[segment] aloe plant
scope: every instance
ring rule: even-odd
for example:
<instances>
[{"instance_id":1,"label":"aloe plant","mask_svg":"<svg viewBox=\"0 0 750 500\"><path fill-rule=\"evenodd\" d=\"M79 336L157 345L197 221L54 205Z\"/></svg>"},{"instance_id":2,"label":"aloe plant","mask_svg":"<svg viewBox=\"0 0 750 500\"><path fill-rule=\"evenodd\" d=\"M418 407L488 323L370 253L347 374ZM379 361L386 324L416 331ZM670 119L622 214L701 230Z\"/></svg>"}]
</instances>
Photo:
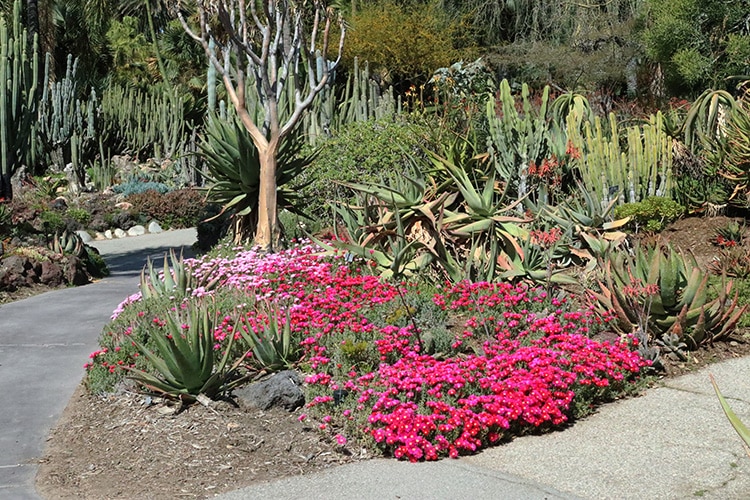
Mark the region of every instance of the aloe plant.
<instances>
[{"instance_id":1,"label":"aloe plant","mask_svg":"<svg viewBox=\"0 0 750 500\"><path fill-rule=\"evenodd\" d=\"M676 342L683 342L688 348L693 349L701 345L725 338L732 333L748 306L738 307L736 294L731 297L732 281L725 281L719 291L719 296L712 300L708 300L707 285L709 274L696 263L694 256L676 251L671 246L647 248L637 247L632 258L624 253L615 254L603 264L603 279L599 281L599 292L592 292L601 309L614 311L615 319L613 326L623 333L633 333L639 323L639 310L635 301L641 288L655 287L648 320L649 333L654 341L667 345Z\"/></svg>"},{"instance_id":2,"label":"aloe plant","mask_svg":"<svg viewBox=\"0 0 750 500\"><path fill-rule=\"evenodd\" d=\"M229 361L233 346L234 338L231 334L222 356L215 348L214 329L219 314L213 305L205 302L187 302L184 310L179 308L167 317L168 336L157 331L149 337L151 348L135 337L132 340L140 352L145 356L153 371L147 371L129 367L129 377L139 383L148 391L191 402L201 395L211 398L216 398L241 382L240 378L236 377L236 370L244 358L240 357L230 368Z\"/></svg>"}]
</instances>

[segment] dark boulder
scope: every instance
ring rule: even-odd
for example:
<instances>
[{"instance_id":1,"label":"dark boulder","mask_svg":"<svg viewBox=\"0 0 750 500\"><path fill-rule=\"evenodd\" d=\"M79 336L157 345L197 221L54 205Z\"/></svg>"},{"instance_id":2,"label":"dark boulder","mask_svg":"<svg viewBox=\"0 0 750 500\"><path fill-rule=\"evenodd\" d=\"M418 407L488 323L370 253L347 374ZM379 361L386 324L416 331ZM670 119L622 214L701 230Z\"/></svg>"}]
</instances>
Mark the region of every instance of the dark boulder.
<instances>
[{"instance_id":1,"label":"dark boulder","mask_svg":"<svg viewBox=\"0 0 750 500\"><path fill-rule=\"evenodd\" d=\"M235 390L235 394L243 406L252 406L263 410L267 410L273 407L281 407L291 412L305 404L305 397L301 387L302 381L298 373L289 369L272 375L265 379Z\"/></svg>"}]
</instances>

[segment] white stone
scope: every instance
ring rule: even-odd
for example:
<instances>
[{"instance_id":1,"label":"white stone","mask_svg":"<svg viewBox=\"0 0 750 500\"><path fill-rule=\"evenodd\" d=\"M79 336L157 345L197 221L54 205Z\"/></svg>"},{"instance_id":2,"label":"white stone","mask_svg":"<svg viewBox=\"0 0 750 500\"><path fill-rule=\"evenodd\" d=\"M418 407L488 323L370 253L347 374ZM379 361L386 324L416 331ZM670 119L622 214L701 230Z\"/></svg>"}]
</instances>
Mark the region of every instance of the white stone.
<instances>
[{"instance_id":1,"label":"white stone","mask_svg":"<svg viewBox=\"0 0 750 500\"><path fill-rule=\"evenodd\" d=\"M157 221L151 221L148 226L148 231L149 233L153 233L155 234L163 232L163 230Z\"/></svg>"},{"instance_id":2,"label":"white stone","mask_svg":"<svg viewBox=\"0 0 750 500\"><path fill-rule=\"evenodd\" d=\"M76 231L76 232L80 237L83 242L83 243L87 243L93 240L91 236L87 231L83 230L78 230L80 231Z\"/></svg>"},{"instance_id":3,"label":"white stone","mask_svg":"<svg viewBox=\"0 0 750 500\"><path fill-rule=\"evenodd\" d=\"M121 229L120 228L116 228L114 231L114 236L117 238L123 238L127 236L127 233Z\"/></svg>"},{"instance_id":4,"label":"white stone","mask_svg":"<svg viewBox=\"0 0 750 500\"><path fill-rule=\"evenodd\" d=\"M104 237L107 239L113 239L113 233L111 230L107 229L104 233Z\"/></svg>"},{"instance_id":5,"label":"white stone","mask_svg":"<svg viewBox=\"0 0 750 500\"><path fill-rule=\"evenodd\" d=\"M95 234L95 240L102 240L107 239L105 233L99 232L97 231ZM111 234L110 235L111 237Z\"/></svg>"},{"instance_id":6,"label":"white stone","mask_svg":"<svg viewBox=\"0 0 750 500\"><path fill-rule=\"evenodd\" d=\"M142 235L146 233L146 229L144 226L140 225L135 225L128 230L128 235L133 236L138 236Z\"/></svg>"}]
</instances>

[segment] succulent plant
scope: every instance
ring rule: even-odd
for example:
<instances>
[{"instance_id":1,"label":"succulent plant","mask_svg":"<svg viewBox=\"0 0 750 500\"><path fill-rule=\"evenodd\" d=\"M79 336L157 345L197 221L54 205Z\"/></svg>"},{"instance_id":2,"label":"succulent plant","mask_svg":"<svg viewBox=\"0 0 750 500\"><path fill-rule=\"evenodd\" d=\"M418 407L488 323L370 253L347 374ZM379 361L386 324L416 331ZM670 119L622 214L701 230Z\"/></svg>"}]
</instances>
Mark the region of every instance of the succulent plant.
<instances>
[{"instance_id":1,"label":"succulent plant","mask_svg":"<svg viewBox=\"0 0 750 500\"><path fill-rule=\"evenodd\" d=\"M174 250L170 250L169 257L165 253L162 273L157 271L149 258L141 273L140 284L141 295L145 300L155 296L168 296L175 295L186 296L193 290L200 287L207 291L213 290L219 283L220 278L210 278L213 274L210 270L204 273L205 279L197 280L185 264L181 254L179 260Z\"/></svg>"},{"instance_id":2,"label":"succulent plant","mask_svg":"<svg viewBox=\"0 0 750 500\"><path fill-rule=\"evenodd\" d=\"M158 332L150 336L152 348L135 338L131 339L149 362L155 373L151 373L133 368L129 368L131 378L150 391L167 396L178 398L185 402L191 402L201 395L214 399L241 381L233 375L243 358L227 369L234 338L231 334L224 355L214 349L214 327L218 313L211 304L190 301L184 310L179 308L167 317L168 336Z\"/></svg>"},{"instance_id":3,"label":"succulent plant","mask_svg":"<svg viewBox=\"0 0 750 500\"><path fill-rule=\"evenodd\" d=\"M73 255L82 259L87 259L87 253L85 245L80 235L74 232L70 232L65 230L61 233L56 233L49 245L50 250L60 255Z\"/></svg>"},{"instance_id":4,"label":"succulent plant","mask_svg":"<svg viewBox=\"0 0 750 500\"><path fill-rule=\"evenodd\" d=\"M637 247L632 257L624 253L617 253L603 264L603 279L599 281L599 291L592 294L601 309L614 312L615 320L612 325L623 334L633 333L643 321L643 305L646 300L650 308L647 321L650 338L663 345L671 345L682 342L690 349L724 338L731 333L748 306L738 307L736 294L731 299L732 282L724 280L718 298L708 300L707 285L709 276L697 263L693 256L676 251L671 246L658 246L650 248Z\"/></svg>"}]
</instances>

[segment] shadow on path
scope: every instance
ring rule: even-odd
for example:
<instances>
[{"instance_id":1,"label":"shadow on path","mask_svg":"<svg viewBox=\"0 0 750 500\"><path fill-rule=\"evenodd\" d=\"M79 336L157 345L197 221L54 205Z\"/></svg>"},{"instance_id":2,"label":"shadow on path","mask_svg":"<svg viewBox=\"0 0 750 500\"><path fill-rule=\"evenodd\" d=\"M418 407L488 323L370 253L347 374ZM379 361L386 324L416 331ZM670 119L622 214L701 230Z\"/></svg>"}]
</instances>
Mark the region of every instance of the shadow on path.
<instances>
[{"instance_id":1,"label":"shadow on path","mask_svg":"<svg viewBox=\"0 0 750 500\"><path fill-rule=\"evenodd\" d=\"M37 499L34 481L48 436L84 375L83 366L91 352L97 348L100 332L119 303L138 290L140 272L149 257L161 267L163 255L173 248L179 253L182 248L186 257L193 255L189 248L195 240L195 230L178 230L159 234L112 240L91 242L98 249L110 268L111 275L94 283L80 287L57 290L0 306L0 379L2 383L4 404L0 405L0 499Z\"/></svg>"}]
</instances>

